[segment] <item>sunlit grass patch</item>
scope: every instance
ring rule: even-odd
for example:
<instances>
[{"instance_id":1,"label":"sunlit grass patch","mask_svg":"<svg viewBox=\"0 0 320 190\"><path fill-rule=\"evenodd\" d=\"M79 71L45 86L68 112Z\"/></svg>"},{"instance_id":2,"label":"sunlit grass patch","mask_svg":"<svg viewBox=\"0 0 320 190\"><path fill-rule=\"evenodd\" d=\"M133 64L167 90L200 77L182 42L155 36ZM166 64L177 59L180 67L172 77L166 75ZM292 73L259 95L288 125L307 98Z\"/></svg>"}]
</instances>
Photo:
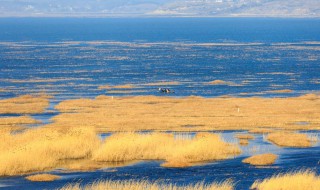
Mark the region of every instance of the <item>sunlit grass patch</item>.
<instances>
[{"instance_id":1,"label":"sunlit grass patch","mask_svg":"<svg viewBox=\"0 0 320 190\"><path fill-rule=\"evenodd\" d=\"M256 97L244 98L225 97L211 98L195 97L193 96L180 98L174 97L141 96L125 97L99 96L94 99L84 99L66 100L58 104L55 108L62 113L54 117L51 125L56 127L79 126L84 126L95 127L97 131L104 132L150 130L163 131L167 130L174 131L197 131L220 130L246 130L257 129L253 132L267 133L269 130L258 130L257 127L262 126L277 129L288 129L292 130L305 129L319 129L318 123L320 123L320 107L317 105L320 100L317 95L305 95L300 97L280 98L260 98ZM292 125L297 121L308 121L310 125Z\"/></svg>"},{"instance_id":2,"label":"sunlit grass patch","mask_svg":"<svg viewBox=\"0 0 320 190\"><path fill-rule=\"evenodd\" d=\"M113 89L131 89L136 88L138 87L132 84L125 84L123 85L117 85L113 86L111 85L107 85L99 86L98 89L108 89L106 90Z\"/></svg>"},{"instance_id":3,"label":"sunlit grass patch","mask_svg":"<svg viewBox=\"0 0 320 190\"><path fill-rule=\"evenodd\" d=\"M0 88L0 92L8 92L9 90L2 88Z\"/></svg>"},{"instance_id":4,"label":"sunlit grass patch","mask_svg":"<svg viewBox=\"0 0 320 190\"><path fill-rule=\"evenodd\" d=\"M43 113L45 110L49 105L49 99L52 97L45 95L34 96L30 95L24 95L18 97L0 100L0 114L26 114Z\"/></svg>"},{"instance_id":5,"label":"sunlit grass patch","mask_svg":"<svg viewBox=\"0 0 320 190\"><path fill-rule=\"evenodd\" d=\"M239 139L239 144L242 146L247 146L249 144L249 140L247 139Z\"/></svg>"},{"instance_id":6,"label":"sunlit grass patch","mask_svg":"<svg viewBox=\"0 0 320 190\"><path fill-rule=\"evenodd\" d=\"M245 159L241 162L246 163L253 165L261 166L262 165L269 165L274 164L274 163L278 157L277 155L269 153L265 154L255 155Z\"/></svg>"},{"instance_id":7,"label":"sunlit grass patch","mask_svg":"<svg viewBox=\"0 0 320 190\"><path fill-rule=\"evenodd\" d=\"M99 146L100 142L96 135L95 131L89 128L72 128L64 129L42 128L37 129L30 129L18 134L6 134L1 136L0 151L0 176L9 176L49 170L57 167L62 160L75 159L90 157L93 150Z\"/></svg>"},{"instance_id":8,"label":"sunlit grass patch","mask_svg":"<svg viewBox=\"0 0 320 190\"><path fill-rule=\"evenodd\" d=\"M108 180L110 181L100 181L84 186L80 186L80 184L69 184L61 188L60 190L233 190L233 184L232 182L228 180L224 182L218 183L213 183L209 184L199 183L193 185L177 186L174 184L164 184L154 183L146 181L112 181Z\"/></svg>"},{"instance_id":9,"label":"sunlit grass patch","mask_svg":"<svg viewBox=\"0 0 320 190\"><path fill-rule=\"evenodd\" d=\"M261 128L255 128L250 130L249 129L248 133L259 134L265 134L270 133L275 131L273 129Z\"/></svg>"},{"instance_id":10,"label":"sunlit grass patch","mask_svg":"<svg viewBox=\"0 0 320 190\"><path fill-rule=\"evenodd\" d=\"M268 140L273 143L279 146L288 147L309 147L313 144L311 144L311 140L306 134L287 132L274 132L276 133L272 133L268 134L267 139Z\"/></svg>"},{"instance_id":11,"label":"sunlit grass patch","mask_svg":"<svg viewBox=\"0 0 320 190\"><path fill-rule=\"evenodd\" d=\"M27 180L31 181L40 182L44 182L53 181L61 178L60 176L49 174L35 174L37 175L33 175L25 177Z\"/></svg>"},{"instance_id":12,"label":"sunlit grass patch","mask_svg":"<svg viewBox=\"0 0 320 190\"><path fill-rule=\"evenodd\" d=\"M265 91L268 93L292 93L293 91L289 89L283 89L281 90L277 90Z\"/></svg>"},{"instance_id":13,"label":"sunlit grass patch","mask_svg":"<svg viewBox=\"0 0 320 190\"><path fill-rule=\"evenodd\" d=\"M238 84L232 82L220 80L216 80L208 82L205 84L212 85L223 85L234 86Z\"/></svg>"},{"instance_id":14,"label":"sunlit grass patch","mask_svg":"<svg viewBox=\"0 0 320 190\"><path fill-rule=\"evenodd\" d=\"M92 158L97 161L112 162L119 162L135 160L163 160L167 161L162 166L171 167L186 167L194 164L198 162L203 162L227 159L228 158L240 154L241 150L235 145L222 141L219 135L207 133L199 133L192 139L175 139L173 134L157 133L148 134L128 133L121 133L113 135L106 140L100 149L95 152Z\"/></svg>"},{"instance_id":15,"label":"sunlit grass patch","mask_svg":"<svg viewBox=\"0 0 320 190\"><path fill-rule=\"evenodd\" d=\"M20 130L24 129L23 125L33 124L37 124L41 123L40 121L36 120L33 118L29 116L19 116L15 117L0 117L0 133L3 132L10 132L18 130Z\"/></svg>"},{"instance_id":16,"label":"sunlit grass patch","mask_svg":"<svg viewBox=\"0 0 320 190\"><path fill-rule=\"evenodd\" d=\"M254 136L249 134L236 134L235 137L239 139L243 139L252 140L254 139Z\"/></svg>"},{"instance_id":17,"label":"sunlit grass patch","mask_svg":"<svg viewBox=\"0 0 320 190\"><path fill-rule=\"evenodd\" d=\"M320 184L320 176L316 175L316 173L308 170L306 171L301 171L284 174L279 174L267 179L262 180L262 181L258 180L254 182L254 183L251 187L251 189L264 190L319 190Z\"/></svg>"},{"instance_id":18,"label":"sunlit grass patch","mask_svg":"<svg viewBox=\"0 0 320 190\"><path fill-rule=\"evenodd\" d=\"M249 140L253 140L254 138L254 136L249 134L236 134L235 137L239 139L239 144L242 146L247 146L249 144Z\"/></svg>"}]
</instances>

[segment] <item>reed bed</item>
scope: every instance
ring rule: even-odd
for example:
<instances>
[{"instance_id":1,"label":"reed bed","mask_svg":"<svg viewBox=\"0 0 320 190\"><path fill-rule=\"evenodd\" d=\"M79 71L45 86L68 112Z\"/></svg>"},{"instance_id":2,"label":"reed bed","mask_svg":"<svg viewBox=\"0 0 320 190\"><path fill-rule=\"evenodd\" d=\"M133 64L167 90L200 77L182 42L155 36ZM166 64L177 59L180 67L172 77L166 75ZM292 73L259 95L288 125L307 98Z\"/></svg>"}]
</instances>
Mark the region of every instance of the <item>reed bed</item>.
<instances>
[{"instance_id":1,"label":"reed bed","mask_svg":"<svg viewBox=\"0 0 320 190\"><path fill-rule=\"evenodd\" d=\"M23 125L33 124L37 124L41 123L40 121L36 120L29 116L20 116L16 117L1 117L0 120L0 133L6 132L5 133L24 129Z\"/></svg>"},{"instance_id":2,"label":"reed bed","mask_svg":"<svg viewBox=\"0 0 320 190\"><path fill-rule=\"evenodd\" d=\"M249 145L249 140L247 139L239 139L239 143L241 146L245 146Z\"/></svg>"},{"instance_id":3,"label":"reed bed","mask_svg":"<svg viewBox=\"0 0 320 190\"><path fill-rule=\"evenodd\" d=\"M200 183L194 184L194 185L178 186L174 184L165 184L153 183L146 181L112 181L108 180L110 181L100 181L84 186L80 186L80 184L69 184L65 186L58 190L107 190L105 189L112 190L233 190L233 184L232 182L227 180L227 181L219 183L206 184Z\"/></svg>"},{"instance_id":4,"label":"reed bed","mask_svg":"<svg viewBox=\"0 0 320 190\"><path fill-rule=\"evenodd\" d=\"M305 170L307 171L301 171L284 174L279 174L272 177L268 179L265 179L261 181L258 180L254 182L254 183L251 187L251 189L264 190L319 190L320 184L320 176L316 175L316 173L309 170Z\"/></svg>"},{"instance_id":5,"label":"reed bed","mask_svg":"<svg viewBox=\"0 0 320 190\"><path fill-rule=\"evenodd\" d=\"M94 99L85 99L67 100L60 103L55 107L62 113L53 118L52 126L61 127L76 126L95 127L97 131L103 132L148 130L165 131L169 130L174 131L196 131L219 130L250 130L260 128L260 126L271 127L278 129L288 129L292 130L305 129L320 129L319 125L320 121L320 100L318 95L305 95L300 97L280 98L260 98L256 97L246 98L221 97L217 98L189 97L180 98L147 96L123 97L99 96ZM307 121L309 125L298 125L296 121Z\"/></svg>"},{"instance_id":6,"label":"reed bed","mask_svg":"<svg viewBox=\"0 0 320 190\"><path fill-rule=\"evenodd\" d=\"M49 170L58 167L61 160L76 159L90 157L93 150L99 146L100 141L97 137L95 131L89 128L72 128L64 129L42 128L37 129L30 129L22 133L16 134L5 134L1 136L0 149L0 176L9 176Z\"/></svg>"},{"instance_id":7,"label":"reed bed","mask_svg":"<svg viewBox=\"0 0 320 190\"><path fill-rule=\"evenodd\" d=\"M267 134L275 131L273 129L259 128L254 128L256 129L252 129L248 131L249 133L258 134Z\"/></svg>"},{"instance_id":8,"label":"reed bed","mask_svg":"<svg viewBox=\"0 0 320 190\"><path fill-rule=\"evenodd\" d=\"M186 167L201 162L220 160L226 159L241 153L241 150L234 144L226 143L222 141L219 135L207 133L199 133L192 139L175 139L173 134L157 133L148 134L128 133L118 133L120 134L115 134L108 138L100 148L93 154L93 160L108 162L120 162L136 160L165 160L164 167Z\"/></svg>"},{"instance_id":9,"label":"reed bed","mask_svg":"<svg viewBox=\"0 0 320 190\"><path fill-rule=\"evenodd\" d=\"M276 133L272 133L268 134L267 139L268 140L273 143L279 146L288 147L309 147L313 144L311 144L311 139L305 134L298 133L284 132L274 132Z\"/></svg>"},{"instance_id":10,"label":"reed bed","mask_svg":"<svg viewBox=\"0 0 320 190\"><path fill-rule=\"evenodd\" d=\"M123 85L118 85L114 86L106 85L100 86L97 88L101 90L104 89L108 89L106 90L115 89L129 89L138 88L134 85L130 84L125 84Z\"/></svg>"},{"instance_id":11,"label":"reed bed","mask_svg":"<svg viewBox=\"0 0 320 190\"><path fill-rule=\"evenodd\" d=\"M255 155L250 157L243 160L242 162L245 163L258 166L269 165L275 164L274 163L278 157L277 155L269 153L267 153L265 154Z\"/></svg>"},{"instance_id":12,"label":"reed bed","mask_svg":"<svg viewBox=\"0 0 320 190\"><path fill-rule=\"evenodd\" d=\"M0 143L0 176L10 176L47 171L57 168L65 168L71 170L83 171L94 170L107 167L117 167L143 160L165 160L164 167L186 167L205 162L227 159L241 153L239 147L234 144L224 142L219 135L208 133L200 133L193 137L184 135L176 137L172 134L162 133L152 133L148 134L132 133L122 133L114 134L102 143L100 139L98 138L94 129L85 127L83 128L46 128L28 129L21 133L14 134L8 133L1 133L2 140Z\"/></svg>"},{"instance_id":13,"label":"reed bed","mask_svg":"<svg viewBox=\"0 0 320 190\"><path fill-rule=\"evenodd\" d=\"M229 81L218 80L214 80L214 81L207 82L206 84L211 85L224 85L231 86L235 86L238 85L234 83Z\"/></svg>"},{"instance_id":14,"label":"reed bed","mask_svg":"<svg viewBox=\"0 0 320 190\"><path fill-rule=\"evenodd\" d=\"M49 174L35 174L37 175L33 175L25 177L27 180L37 182L45 182L54 181L61 178L60 176Z\"/></svg>"},{"instance_id":15,"label":"reed bed","mask_svg":"<svg viewBox=\"0 0 320 190\"><path fill-rule=\"evenodd\" d=\"M36 96L30 95L24 95L18 97L0 100L0 114L28 114L43 113L49 105L49 99L53 97L51 97L46 95L40 95Z\"/></svg>"},{"instance_id":16,"label":"reed bed","mask_svg":"<svg viewBox=\"0 0 320 190\"><path fill-rule=\"evenodd\" d=\"M236 134L235 137L239 139L243 139L252 140L254 139L254 136L249 134Z\"/></svg>"},{"instance_id":17,"label":"reed bed","mask_svg":"<svg viewBox=\"0 0 320 190\"><path fill-rule=\"evenodd\" d=\"M294 90L287 89L283 89L281 90L277 90L265 91L268 93L292 93L293 91Z\"/></svg>"}]
</instances>

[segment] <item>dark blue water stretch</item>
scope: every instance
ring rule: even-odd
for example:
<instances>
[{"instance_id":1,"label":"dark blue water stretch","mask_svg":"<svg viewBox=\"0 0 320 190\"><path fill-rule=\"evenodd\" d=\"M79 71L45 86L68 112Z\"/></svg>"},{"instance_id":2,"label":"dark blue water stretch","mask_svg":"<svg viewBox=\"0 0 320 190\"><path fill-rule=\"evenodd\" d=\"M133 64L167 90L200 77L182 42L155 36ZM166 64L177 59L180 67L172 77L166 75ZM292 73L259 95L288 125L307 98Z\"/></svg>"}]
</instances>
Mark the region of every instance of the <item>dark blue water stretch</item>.
<instances>
[{"instance_id":1,"label":"dark blue water stretch","mask_svg":"<svg viewBox=\"0 0 320 190\"><path fill-rule=\"evenodd\" d=\"M92 98L102 94L116 96L141 95L163 95L158 92L158 87L169 87L176 92L170 96L185 96L194 95L208 97L227 95L242 97L256 96L271 97L285 97L318 92L320 88L320 19L313 19L219 18L203 18L119 19L55 19L49 18L35 19L31 18L11 19L7 18L0 21L0 99L12 97L19 95L43 92L54 95L50 109L58 102L65 99L84 97ZM62 179L52 182L28 182L22 177L0 178L0 189L52 189L60 187L69 182L80 182L85 184L101 179L121 180L126 179L158 181L163 183L172 182L180 185L201 182L209 183L215 181L220 181L231 178L236 182L236 190L248 189L254 180L272 176L274 174L304 168L310 168L320 174L320 149L318 144L311 148L297 149L279 148L264 140L262 135L257 135L255 140L248 147L243 148L244 154L237 158L201 166L197 166L184 169L169 169L160 167L161 162L143 162L129 166L112 169L99 170L95 172L66 173L59 170L52 172L63 176ZM280 156L276 164L268 168L257 168L240 163L243 158L253 153L274 152ZM130 90L98 90L101 85L133 84L138 87ZM48 113L32 116L47 123L51 117L59 113ZM173 86L163 85L151 86L147 83L161 82L176 81L180 84ZM229 81L228 85L208 85L207 81L220 80ZM292 89L291 93L278 94L273 90ZM234 132L224 132L221 134L231 141ZM13 115L0 115L1 118ZM312 135L319 135L314 130Z\"/></svg>"}]
</instances>

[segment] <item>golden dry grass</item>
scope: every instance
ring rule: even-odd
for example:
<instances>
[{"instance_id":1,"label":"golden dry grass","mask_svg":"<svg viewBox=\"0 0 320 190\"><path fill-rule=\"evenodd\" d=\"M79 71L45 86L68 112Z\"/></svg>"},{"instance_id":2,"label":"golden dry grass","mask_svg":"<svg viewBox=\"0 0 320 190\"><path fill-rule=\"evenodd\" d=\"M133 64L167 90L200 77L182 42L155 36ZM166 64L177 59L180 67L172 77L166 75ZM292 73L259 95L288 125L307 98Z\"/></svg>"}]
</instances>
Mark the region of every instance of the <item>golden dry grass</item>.
<instances>
[{"instance_id":1,"label":"golden dry grass","mask_svg":"<svg viewBox=\"0 0 320 190\"><path fill-rule=\"evenodd\" d=\"M67 185L60 189L61 190L233 190L233 184L232 182L227 180L227 181L219 183L214 183L206 185L202 183L198 183L194 185L182 186L177 186L173 184L164 184L152 183L145 181L99 181L95 183L87 185L83 187L82 187L78 184L71 184Z\"/></svg>"},{"instance_id":2,"label":"golden dry grass","mask_svg":"<svg viewBox=\"0 0 320 190\"><path fill-rule=\"evenodd\" d=\"M258 166L265 165L270 165L274 164L274 163L278 157L277 155L269 153L267 153L265 154L255 155L250 157L243 160L241 161L244 163L245 163Z\"/></svg>"},{"instance_id":3,"label":"golden dry grass","mask_svg":"<svg viewBox=\"0 0 320 190\"><path fill-rule=\"evenodd\" d=\"M7 92L9 90L2 88L0 88L0 92Z\"/></svg>"},{"instance_id":4,"label":"golden dry grass","mask_svg":"<svg viewBox=\"0 0 320 190\"><path fill-rule=\"evenodd\" d=\"M240 98L224 97L214 98L190 97L178 98L147 96L125 97L117 97L99 96L95 99L85 99L67 100L60 103L56 108L63 113L53 118L53 126L61 127L76 126L94 127L99 131L123 131L154 130L165 131L163 130L184 131L231 130L249 130L257 128L261 126L285 129L320 129L320 100L318 95L304 95L306 96L287 98ZM306 121L310 125L301 125L295 124L299 121ZM196 126L191 128L183 127L185 126Z\"/></svg>"},{"instance_id":5,"label":"golden dry grass","mask_svg":"<svg viewBox=\"0 0 320 190\"><path fill-rule=\"evenodd\" d=\"M205 84L214 85L225 85L232 86L237 85L235 83L221 80L213 80L215 81L211 81Z\"/></svg>"},{"instance_id":6,"label":"golden dry grass","mask_svg":"<svg viewBox=\"0 0 320 190\"><path fill-rule=\"evenodd\" d=\"M136 160L165 160L165 164L162 166L171 167L186 167L201 162L221 160L240 154L241 150L236 145L227 143L221 140L219 135L207 133L198 133L194 139L175 139L173 134L157 133L148 134L128 133L118 133L120 134L115 134L108 138L102 146L93 154L93 160L108 162L122 162Z\"/></svg>"},{"instance_id":7,"label":"golden dry grass","mask_svg":"<svg viewBox=\"0 0 320 190\"><path fill-rule=\"evenodd\" d=\"M267 139L268 140L273 143L279 146L288 147L308 147L312 146L311 141L306 134L295 133L287 132L275 132L273 133L268 134Z\"/></svg>"},{"instance_id":8,"label":"golden dry grass","mask_svg":"<svg viewBox=\"0 0 320 190\"><path fill-rule=\"evenodd\" d=\"M44 182L53 181L61 178L60 176L49 174L35 174L37 175L33 175L25 177L27 180L31 181L40 182Z\"/></svg>"},{"instance_id":9,"label":"golden dry grass","mask_svg":"<svg viewBox=\"0 0 320 190\"><path fill-rule=\"evenodd\" d=\"M18 116L16 117L1 117L0 120L0 133L3 132L10 132L12 131L24 129L23 125L32 124L36 124L41 123L40 121L36 120L29 116Z\"/></svg>"},{"instance_id":10,"label":"golden dry grass","mask_svg":"<svg viewBox=\"0 0 320 190\"><path fill-rule=\"evenodd\" d=\"M274 132L274 130L265 128L254 128L256 129L252 129L248 131L249 133L258 134L265 134L269 133Z\"/></svg>"},{"instance_id":11,"label":"golden dry grass","mask_svg":"<svg viewBox=\"0 0 320 190\"><path fill-rule=\"evenodd\" d=\"M252 140L254 139L254 136L249 134L236 134L235 137L239 139L243 139Z\"/></svg>"},{"instance_id":12,"label":"golden dry grass","mask_svg":"<svg viewBox=\"0 0 320 190\"><path fill-rule=\"evenodd\" d=\"M77 159L90 157L92 153L99 145L100 141L93 130L88 128L73 128L63 129L41 128L36 129L30 129L18 134L12 134L6 133L1 135L0 150L0 176L8 176L48 170L58 167L63 160L72 159Z\"/></svg>"},{"instance_id":13,"label":"golden dry grass","mask_svg":"<svg viewBox=\"0 0 320 190\"><path fill-rule=\"evenodd\" d=\"M108 85L99 86L98 89L109 89L107 90L112 89L129 89L136 88L136 86L131 84L125 84L123 85L118 85L114 86Z\"/></svg>"},{"instance_id":14,"label":"golden dry grass","mask_svg":"<svg viewBox=\"0 0 320 190\"><path fill-rule=\"evenodd\" d=\"M34 96L30 95L24 95L18 97L0 100L0 114L28 114L43 113L45 110L49 105L49 99L52 97L45 95Z\"/></svg>"},{"instance_id":15,"label":"golden dry grass","mask_svg":"<svg viewBox=\"0 0 320 190\"><path fill-rule=\"evenodd\" d=\"M249 144L249 140L247 139L239 139L239 144L242 146L247 146Z\"/></svg>"},{"instance_id":16,"label":"golden dry grass","mask_svg":"<svg viewBox=\"0 0 320 190\"><path fill-rule=\"evenodd\" d=\"M227 159L233 156L241 153L241 151L236 145L223 142L218 134L200 133L193 139L175 138L173 134L157 133L148 134L128 133L123 133L115 134L108 138L103 144L92 128L45 128L30 129L18 134L1 133L0 152L0 176L10 176L47 171L58 168L64 168L75 171L85 171L94 170L107 167L119 167L137 162L141 160L166 160L165 167L185 167L203 162Z\"/></svg>"},{"instance_id":17,"label":"golden dry grass","mask_svg":"<svg viewBox=\"0 0 320 190\"><path fill-rule=\"evenodd\" d=\"M268 93L292 93L293 91L289 89L281 89L283 90L279 90L265 91Z\"/></svg>"},{"instance_id":18,"label":"golden dry grass","mask_svg":"<svg viewBox=\"0 0 320 190\"><path fill-rule=\"evenodd\" d=\"M263 181L255 181L253 185L252 184L251 189L264 190L319 190L320 184L320 177L315 174L315 172L310 171L306 170L308 171L302 171L284 174L282 174L276 175L268 179L264 179Z\"/></svg>"}]
</instances>

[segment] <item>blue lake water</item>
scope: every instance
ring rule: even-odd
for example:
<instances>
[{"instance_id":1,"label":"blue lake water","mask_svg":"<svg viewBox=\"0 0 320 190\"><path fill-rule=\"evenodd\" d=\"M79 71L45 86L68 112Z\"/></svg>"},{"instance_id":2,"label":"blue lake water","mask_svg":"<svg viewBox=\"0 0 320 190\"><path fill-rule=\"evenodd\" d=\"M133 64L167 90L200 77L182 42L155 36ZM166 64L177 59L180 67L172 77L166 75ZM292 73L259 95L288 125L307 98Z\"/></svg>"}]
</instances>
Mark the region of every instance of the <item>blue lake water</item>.
<instances>
[{"instance_id":1,"label":"blue lake water","mask_svg":"<svg viewBox=\"0 0 320 190\"><path fill-rule=\"evenodd\" d=\"M123 96L134 95L163 95L158 92L158 87L169 87L176 92L170 96L185 96L194 95L208 97L227 95L242 97L256 96L271 97L282 97L297 96L308 93L318 93L320 89L320 19L214 18L103 19L13 18L1 18L0 26L0 99L26 94L46 93L54 96L49 112L32 116L48 124L51 117L57 114L53 108L61 100L84 97L92 98L98 95ZM46 183L28 182L21 177L0 178L0 189L51 189L63 186L66 182L76 182L80 181L84 184L100 179L140 179L187 184L204 181L209 182L231 178L236 182L236 189L248 189L254 180L269 177L273 174L303 168L310 168L319 173L320 148L318 144L311 148L299 149L277 147L264 140L263 136L257 135L255 140L251 142L248 147L242 147L244 152L240 157L211 164L183 169L169 169L160 167L160 162L143 162L130 166L118 168L114 171L109 169L94 172L68 173L57 171L63 178L54 182ZM257 168L240 163L243 158L257 152L262 153L271 151L280 155L280 159L270 168ZM137 87L133 89L115 89L103 90L97 88L102 85L123 85L132 84ZM227 85L210 85L206 83L215 80L227 81ZM177 85L149 85L156 82L177 82ZM221 132L227 140L233 139L234 132ZM293 92L283 93L275 92L288 88ZM0 117L7 117L11 115L0 115Z\"/></svg>"},{"instance_id":2,"label":"blue lake water","mask_svg":"<svg viewBox=\"0 0 320 190\"><path fill-rule=\"evenodd\" d=\"M148 19L36 19L29 18L23 19L11 19L0 19L0 86L4 89L0 93L0 98L6 98L22 94L44 92L54 94L57 99L84 97L92 97L103 94L112 95L159 95L157 89L164 86L154 86L142 85L148 83L166 81L178 81L180 85L169 87L175 90L175 96L199 95L208 97L225 95L242 96L294 96L319 90L320 53L320 19L257 19L247 18L235 19L225 18L217 19L201 18L180 19L176 18ZM137 89L124 93L102 90L98 90L98 86L130 84L140 85ZM205 83L214 80L230 81L235 85L226 85L212 86ZM284 89L291 89L293 93L281 94L269 92Z\"/></svg>"}]
</instances>

